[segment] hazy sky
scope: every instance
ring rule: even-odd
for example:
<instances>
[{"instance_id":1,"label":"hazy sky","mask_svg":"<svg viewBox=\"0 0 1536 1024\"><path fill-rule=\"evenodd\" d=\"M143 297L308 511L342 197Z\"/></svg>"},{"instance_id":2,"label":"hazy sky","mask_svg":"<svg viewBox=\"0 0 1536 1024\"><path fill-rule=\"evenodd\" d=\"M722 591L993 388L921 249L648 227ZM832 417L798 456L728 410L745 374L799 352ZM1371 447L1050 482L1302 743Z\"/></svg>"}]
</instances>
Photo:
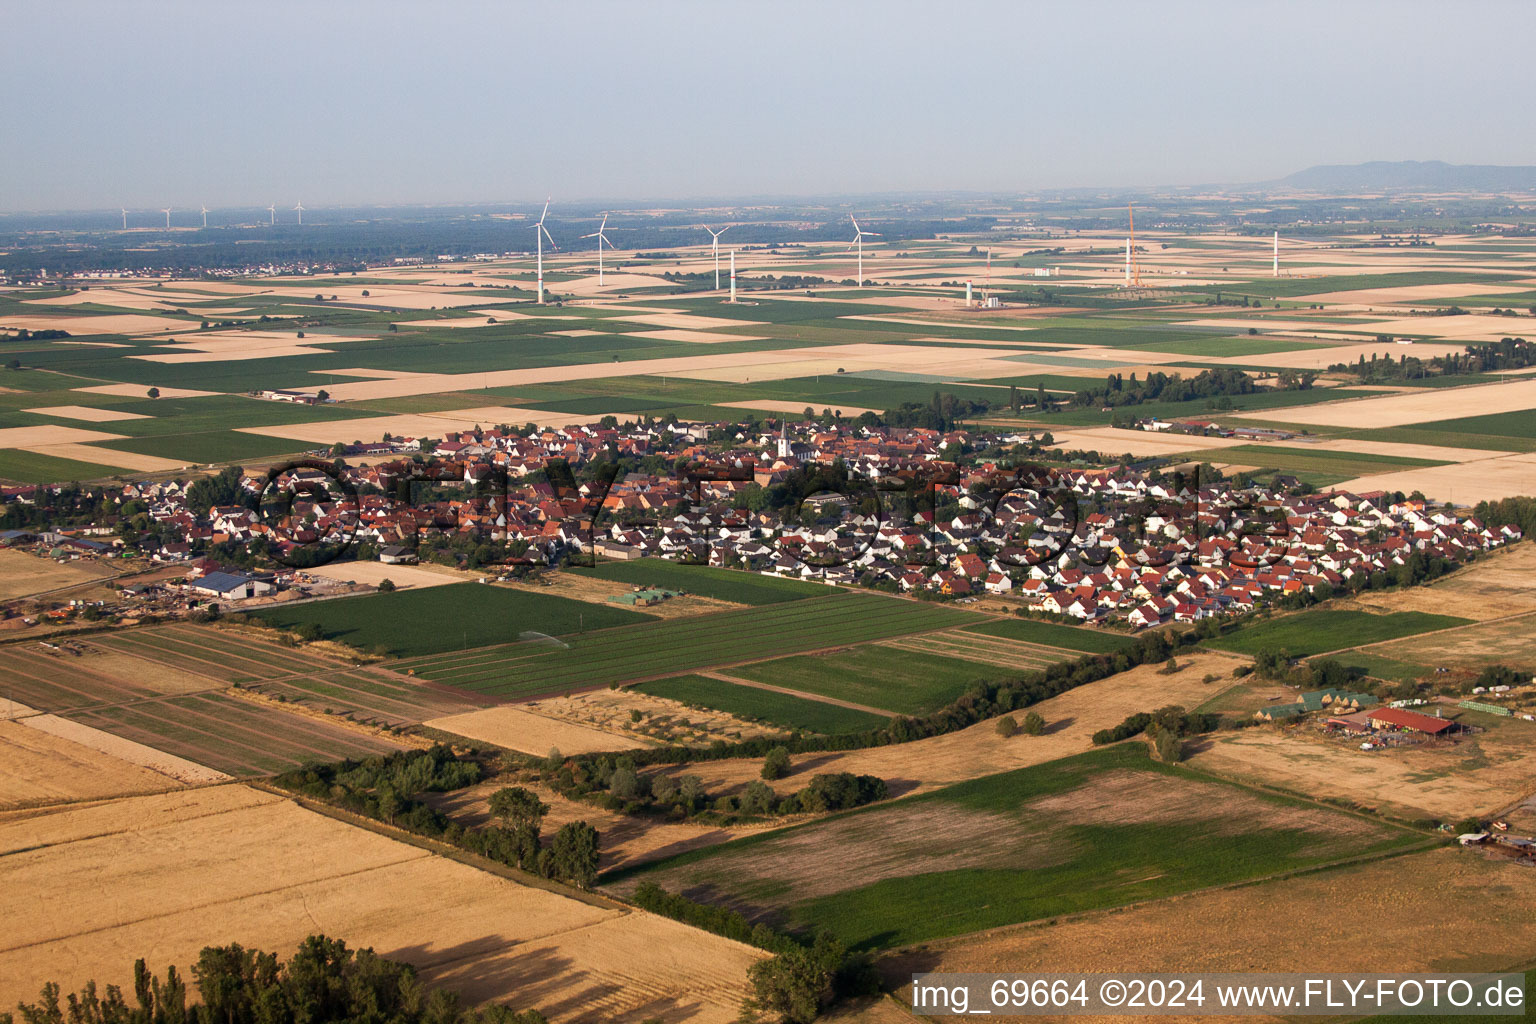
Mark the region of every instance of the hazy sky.
<instances>
[{"instance_id":1,"label":"hazy sky","mask_svg":"<svg viewBox=\"0 0 1536 1024\"><path fill-rule=\"evenodd\" d=\"M626 199L964 189L995 190L1266 180L1317 163L1434 158L1463 163L1536 164L1530 93L1518 54L1536 30L1536 5L1528 2L1081 2L691 2L324 2L0 0L6 43L0 66L0 210L227 205L512 201L540 198Z\"/></svg>"}]
</instances>

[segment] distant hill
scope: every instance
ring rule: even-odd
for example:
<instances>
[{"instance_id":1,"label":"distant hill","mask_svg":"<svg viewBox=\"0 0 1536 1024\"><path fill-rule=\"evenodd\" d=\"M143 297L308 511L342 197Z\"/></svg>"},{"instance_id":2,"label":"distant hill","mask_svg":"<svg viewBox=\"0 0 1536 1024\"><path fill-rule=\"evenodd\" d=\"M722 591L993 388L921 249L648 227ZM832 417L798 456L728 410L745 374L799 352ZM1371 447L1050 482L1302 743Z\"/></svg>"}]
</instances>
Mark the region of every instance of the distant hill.
<instances>
[{"instance_id":1,"label":"distant hill","mask_svg":"<svg viewBox=\"0 0 1536 1024\"><path fill-rule=\"evenodd\" d=\"M1349 191L1464 191L1497 192L1536 190L1536 166L1456 165L1438 161L1374 161L1352 165L1320 165L1286 176L1273 184L1300 189L1330 192Z\"/></svg>"}]
</instances>

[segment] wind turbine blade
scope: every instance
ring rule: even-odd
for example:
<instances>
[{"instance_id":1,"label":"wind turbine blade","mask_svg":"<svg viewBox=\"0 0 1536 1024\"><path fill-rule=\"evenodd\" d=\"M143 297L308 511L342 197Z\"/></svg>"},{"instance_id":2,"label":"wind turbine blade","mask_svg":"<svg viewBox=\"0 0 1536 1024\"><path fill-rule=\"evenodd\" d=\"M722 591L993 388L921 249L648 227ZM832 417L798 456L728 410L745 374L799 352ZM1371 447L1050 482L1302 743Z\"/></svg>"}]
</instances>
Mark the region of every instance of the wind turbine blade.
<instances>
[{"instance_id":1,"label":"wind turbine blade","mask_svg":"<svg viewBox=\"0 0 1536 1024\"><path fill-rule=\"evenodd\" d=\"M880 233L872 232L860 232L861 235L876 237L880 237Z\"/></svg>"},{"instance_id":2,"label":"wind turbine blade","mask_svg":"<svg viewBox=\"0 0 1536 1024\"><path fill-rule=\"evenodd\" d=\"M606 226L606 222L608 218L608 214L604 214L602 221L600 225L598 234L602 233Z\"/></svg>"},{"instance_id":3,"label":"wind turbine blade","mask_svg":"<svg viewBox=\"0 0 1536 1024\"><path fill-rule=\"evenodd\" d=\"M855 228L856 232L860 231L859 227L855 218L850 213L850 220Z\"/></svg>"},{"instance_id":4,"label":"wind turbine blade","mask_svg":"<svg viewBox=\"0 0 1536 1024\"><path fill-rule=\"evenodd\" d=\"M537 224L542 225L548 210L550 203L550 198L547 198Z\"/></svg>"},{"instance_id":5,"label":"wind turbine blade","mask_svg":"<svg viewBox=\"0 0 1536 1024\"><path fill-rule=\"evenodd\" d=\"M728 230L731 225L726 225L720 229L719 234L723 234L726 230Z\"/></svg>"}]
</instances>

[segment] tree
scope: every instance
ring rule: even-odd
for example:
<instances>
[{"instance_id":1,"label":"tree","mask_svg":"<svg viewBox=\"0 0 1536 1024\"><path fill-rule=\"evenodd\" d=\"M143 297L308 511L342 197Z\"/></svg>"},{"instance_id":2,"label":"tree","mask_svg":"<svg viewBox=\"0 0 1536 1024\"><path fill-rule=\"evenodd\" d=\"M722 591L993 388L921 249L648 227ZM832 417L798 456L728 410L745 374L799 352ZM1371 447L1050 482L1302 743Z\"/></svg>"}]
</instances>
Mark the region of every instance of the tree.
<instances>
[{"instance_id":1,"label":"tree","mask_svg":"<svg viewBox=\"0 0 1536 1024\"><path fill-rule=\"evenodd\" d=\"M330 396L326 390L322 389L317 392L317 398L318 402L323 403L329 401Z\"/></svg>"},{"instance_id":2,"label":"tree","mask_svg":"<svg viewBox=\"0 0 1536 1024\"><path fill-rule=\"evenodd\" d=\"M385 578L380 581L377 588L379 592L384 593L395 592L396 586L390 578Z\"/></svg>"},{"instance_id":3,"label":"tree","mask_svg":"<svg viewBox=\"0 0 1536 1024\"><path fill-rule=\"evenodd\" d=\"M523 787L506 787L492 794L489 804L491 814L506 821L513 826L530 825L537 829L549 808L531 791Z\"/></svg>"},{"instance_id":4,"label":"tree","mask_svg":"<svg viewBox=\"0 0 1536 1024\"><path fill-rule=\"evenodd\" d=\"M554 875L582 888L591 888L597 874L599 837L595 828L585 821L574 821L564 825L556 832L550 848Z\"/></svg>"},{"instance_id":5,"label":"tree","mask_svg":"<svg viewBox=\"0 0 1536 1024\"><path fill-rule=\"evenodd\" d=\"M789 751L784 747L780 746L770 749L765 757L764 763L760 774L762 779L770 781L782 778L789 774L791 763Z\"/></svg>"},{"instance_id":6,"label":"tree","mask_svg":"<svg viewBox=\"0 0 1536 1024\"><path fill-rule=\"evenodd\" d=\"M1152 737L1156 756L1162 762L1171 764L1181 761L1183 757L1183 744L1177 734L1168 729L1157 728L1149 731Z\"/></svg>"},{"instance_id":7,"label":"tree","mask_svg":"<svg viewBox=\"0 0 1536 1024\"><path fill-rule=\"evenodd\" d=\"M1012 716L1005 716L998 719L995 729L998 735L1005 738L1009 738L1017 734L1019 730L1018 724Z\"/></svg>"},{"instance_id":8,"label":"tree","mask_svg":"<svg viewBox=\"0 0 1536 1024\"><path fill-rule=\"evenodd\" d=\"M1045 722L1042 716L1036 711L1031 711L1026 714L1022 726L1022 730L1026 735L1035 736L1043 734L1045 726Z\"/></svg>"},{"instance_id":9,"label":"tree","mask_svg":"<svg viewBox=\"0 0 1536 1024\"><path fill-rule=\"evenodd\" d=\"M156 387L149 387L147 394L150 399L158 399L160 396L160 390Z\"/></svg>"},{"instance_id":10,"label":"tree","mask_svg":"<svg viewBox=\"0 0 1536 1024\"><path fill-rule=\"evenodd\" d=\"M770 1020L796 1024L809 1024L833 998L836 973L846 957L846 952L841 943L822 934L812 948L789 948L771 959L758 961L749 968L748 976L752 989L742 1006L742 1019L746 1021Z\"/></svg>"}]
</instances>

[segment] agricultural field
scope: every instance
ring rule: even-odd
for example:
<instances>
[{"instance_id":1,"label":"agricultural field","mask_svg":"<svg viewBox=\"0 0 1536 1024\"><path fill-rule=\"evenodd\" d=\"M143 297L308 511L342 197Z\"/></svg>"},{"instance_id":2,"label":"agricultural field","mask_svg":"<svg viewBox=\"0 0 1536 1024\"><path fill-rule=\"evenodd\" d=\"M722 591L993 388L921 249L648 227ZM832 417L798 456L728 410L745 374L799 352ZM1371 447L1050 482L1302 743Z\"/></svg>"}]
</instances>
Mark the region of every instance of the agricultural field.
<instances>
[{"instance_id":1,"label":"agricultural field","mask_svg":"<svg viewBox=\"0 0 1536 1024\"><path fill-rule=\"evenodd\" d=\"M1114 653L1134 643L1136 638L1123 634L1025 619L1006 619L977 624L966 628L966 632L994 636L1036 645L1059 648L1083 653L1102 654Z\"/></svg>"},{"instance_id":2,"label":"agricultural field","mask_svg":"<svg viewBox=\"0 0 1536 1024\"><path fill-rule=\"evenodd\" d=\"M239 630L201 627L189 624L174 624L95 635L82 642L83 646L117 653L154 664L153 672L165 674L185 673L210 679L217 687L314 674L324 675L340 670L343 663L302 650L283 646L257 634Z\"/></svg>"},{"instance_id":3,"label":"agricultural field","mask_svg":"<svg viewBox=\"0 0 1536 1024\"><path fill-rule=\"evenodd\" d=\"M279 773L302 764L362 757L402 749L402 745L383 737L277 707L218 692L206 692L70 711L63 715L67 720L145 745L237 777L254 777Z\"/></svg>"},{"instance_id":4,"label":"agricultural field","mask_svg":"<svg viewBox=\"0 0 1536 1024\"><path fill-rule=\"evenodd\" d=\"M824 585L731 570L669 561L658 558L645 558L640 560L607 562L589 570L567 570L574 575L588 576L645 587L680 591L728 602L757 606L826 595L829 589Z\"/></svg>"},{"instance_id":5,"label":"agricultural field","mask_svg":"<svg viewBox=\"0 0 1536 1024\"><path fill-rule=\"evenodd\" d=\"M930 653L919 649L919 642L930 638L926 635L818 654L801 655L754 663L732 669L730 674L749 680L911 716L931 713L953 702L974 682L1007 675L1005 670L988 662L960 660L951 653Z\"/></svg>"},{"instance_id":6,"label":"agricultural field","mask_svg":"<svg viewBox=\"0 0 1536 1024\"><path fill-rule=\"evenodd\" d=\"M19 550L0 548L0 603L24 597L100 581L114 574L115 568L100 562L83 560L61 563Z\"/></svg>"},{"instance_id":7,"label":"agricultural field","mask_svg":"<svg viewBox=\"0 0 1536 1024\"><path fill-rule=\"evenodd\" d=\"M1232 883L1355 857L1425 845L1425 834L1204 778L1152 761L1141 743L1129 743L971 782L694 852L613 879L620 891L642 878L799 931L827 930L857 949L885 948Z\"/></svg>"},{"instance_id":8,"label":"agricultural field","mask_svg":"<svg viewBox=\"0 0 1536 1024\"><path fill-rule=\"evenodd\" d=\"M683 675L638 684L633 688L643 693L687 704L719 710L740 718L757 721L791 731L805 731L829 734L869 731L884 726L889 719L880 714L729 681L728 677L714 677L699 675Z\"/></svg>"},{"instance_id":9,"label":"agricultural field","mask_svg":"<svg viewBox=\"0 0 1536 1024\"><path fill-rule=\"evenodd\" d=\"M275 627L291 629L314 623L325 638L358 648L408 658L513 642L526 633L561 636L653 621L650 615L614 606L604 606L503 586L460 583L447 586L328 600L262 611L257 616Z\"/></svg>"},{"instance_id":10,"label":"agricultural field","mask_svg":"<svg viewBox=\"0 0 1536 1024\"><path fill-rule=\"evenodd\" d=\"M679 618L574 635L491 646L400 661L391 668L451 687L509 699L522 698L672 675L765 659L781 654L850 645L960 625L974 617L970 612L864 593L833 593L823 597L695 617ZM453 588L439 588L428 593L440 593Z\"/></svg>"},{"instance_id":11,"label":"agricultural field","mask_svg":"<svg viewBox=\"0 0 1536 1024\"><path fill-rule=\"evenodd\" d=\"M118 758L78 742L30 727L25 719L0 721L0 765L0 812L21 807L99 799L180 788L181 783L174 778Z\"/></svg>"},{"instance_id":12,"label":"agricultural field","mask_svg":"<svg viewBox=\"0 0 1536 1024\"><path fill-rule=\"evenodd\" d=\"M1376 973L1386 964L1408 972L1524 970L1536 956L1536 923L1526 909L1536 896L1536 873L1518 865L1442 848L1243 886L1196 893L1181 899L1174 909L1163 903L1090 913L1068 919L934 941L882 958L882 969L893 985L917 972L1012 972L1023 962L1047 964L1063 972L1286 972L1298 964L1326 963L1329 971ZM1503 1018L1460 1018L1492 1022Z\"/></svg>"},{"instance_id":13,"label":"agricultural field","mask_svg":"<svg viewBox=\"0 0 1536 1024\"><path fill-rule=\"evenodd\" d=\"M1481 731L1457 737L1455 741L1365 752L1346 740L1322 735L1309 724L1263 726L1211 734L1194 743L1191 765L1233 779L1386 814L1407 821L1457 821L1496 814L1536 786L1536 723L1475 713L1444 705L1440 709L1443 716L1477 726Z\"/></svg>"},{"instance_id":14,"label":"agricultural field","mask_svg":"<svg viewBox=\"0 0 1536 1024\"><path fill-rule=\"evenodd\" d=\"M1468 624L1471 620L1455 616L1413 611L1374 614L1361 610L1345 610L1323 607L1254 621L1222 637L1205 641L1206 645L1216 649L1251 655L1265 649L1283 650L1293 658L1307 657Z\"/></svg>"},{"instance_id":15,"label":"agricultural field","mask_svg":"<svg viewBox=\"0 0 1536 1024\"><path fill-rule=\"evenodd\" d=\"M1428 677L1440 682L1459 682L1475 676L1484 667L1501 664L1525 672L1536 671L1536 614L1527 613L1510 617L1491 620L1424 636L1373 644L1351 652L1340 659L1347 665L1361 664L1372 675L1398 681L1411 681Z\"/></svg>"},{"instance_id":16,"label":"agricultural field","mask_svg":"<svg viewBox=\"0 0 1536 1024\"><path fill-rule=\"evenodd\" d=\"M235 784L8 817L0 823L0 848L11 851L0 906L10 939L0 957L0 1001L33 1000L46 980L75 992L90 979L131 989L133 961L141 956L161 971L170 963L185 971L217 934L217 940L287 953L314 931L415 964L425 985L458 988L468 1003L492 1002L545 1008L556 1021L650 1017L727 1024L736 1016L748 965L763 955L746 946L606 901L533 888L301 808L293 800ZM94 879L89 893L78 885L82 876Z\"/></svg>"}]
</instances>

